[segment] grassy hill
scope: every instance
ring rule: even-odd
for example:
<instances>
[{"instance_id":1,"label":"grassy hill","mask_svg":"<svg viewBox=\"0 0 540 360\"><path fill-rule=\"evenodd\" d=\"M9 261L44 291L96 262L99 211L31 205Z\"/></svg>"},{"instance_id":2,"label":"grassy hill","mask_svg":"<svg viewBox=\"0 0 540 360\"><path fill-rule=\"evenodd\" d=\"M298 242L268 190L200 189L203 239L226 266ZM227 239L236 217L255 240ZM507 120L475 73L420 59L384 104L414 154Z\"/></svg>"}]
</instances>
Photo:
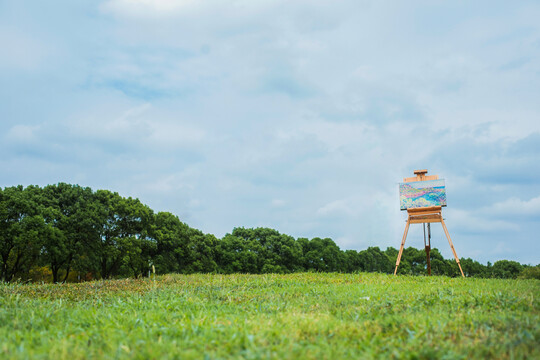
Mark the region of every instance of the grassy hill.
<instances>
[{"instance_id":1,"label":"grassy hill","mask_svg":"<svg viewBox=\"0 0 540 360\"><path fill-rule=\"evenodd\" d=\"M142 280L129 279L58 285L48 284L0 284L0 358L20 359L35 358L67 359L104 358L173 358L192 359L211 358L274 359L403 358L465 359L472 358L540 358L540 281L433 277L394 276L373 273L347 274L302 273L286 275L168 275Z\"/></svg>"}]
</instances>

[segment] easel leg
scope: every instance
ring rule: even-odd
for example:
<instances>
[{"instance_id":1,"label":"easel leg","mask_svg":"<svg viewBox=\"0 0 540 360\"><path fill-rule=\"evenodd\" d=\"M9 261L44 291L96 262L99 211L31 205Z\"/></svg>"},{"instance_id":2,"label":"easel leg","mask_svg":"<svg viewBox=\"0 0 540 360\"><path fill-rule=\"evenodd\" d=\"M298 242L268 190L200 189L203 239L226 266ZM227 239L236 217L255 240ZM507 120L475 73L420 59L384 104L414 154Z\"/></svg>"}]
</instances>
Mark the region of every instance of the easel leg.
<instances>
[{"instance_id":1,"label":"easel leg","mask_svg":"<svg viewBox=\"0 0 540 360\"><path fill-rule=\"evenodd\" d=\"M461 273L462 277L465 277L462 269L460 263L459 259L455 250L449 234L444 222L444 221L441 215L441 223L442 225L447 238L452 251L459 268Z\"/></svg>"},{"instance_id":2,"label":"easel leg","mask_svg":"<svg viewBox=\"0 0 540 360\"><path fill-rule=\"evenodd\" d=\"M400 261L403 251L410 223L410 218L408 218L405 229L403 237L400 248L396 262L395 268L394 275L396 275L397 271Z\"/></svg>"},{"instance_id":3,"label":"easel leg","mask_svg":"<svg viewBox=\"0 0 540 360\"><path fill-rule=\"evenodd\" d=\"M426 255L427 259L427 270L428 276L431 276L431 271L430 254L431 244L430 242L431 238L430 223L427 223L428 233L428 237L427 244L425 244Z\"/></svg>"}]
</instances>

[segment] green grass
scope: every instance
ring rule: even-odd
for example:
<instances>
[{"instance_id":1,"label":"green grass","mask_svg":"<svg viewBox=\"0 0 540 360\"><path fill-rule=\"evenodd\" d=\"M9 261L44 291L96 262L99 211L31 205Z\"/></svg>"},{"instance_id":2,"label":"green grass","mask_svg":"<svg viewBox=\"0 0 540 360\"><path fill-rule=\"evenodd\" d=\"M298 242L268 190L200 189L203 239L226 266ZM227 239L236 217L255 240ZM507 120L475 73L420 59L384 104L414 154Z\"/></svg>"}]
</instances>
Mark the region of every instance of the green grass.
<instances>
[{"instance_id":1,"label":"green grass","mask_svg":"<svg viewBox=\"0 0 540 360\"><path fill-rule=\"evenodd\" d=\"M393 276L378 274L321 274L306 273L287 275L162 275L155 280L120 280L60 285L42 284L0 284L0 358L18 359L35 358L65 359L104 358L154 358L209 359L232 358L255 359L329 359L352 358L459 359L484 358L509 359L540 358L540 316L539 309L540 281Z\"/></svg>"}]
</instances>

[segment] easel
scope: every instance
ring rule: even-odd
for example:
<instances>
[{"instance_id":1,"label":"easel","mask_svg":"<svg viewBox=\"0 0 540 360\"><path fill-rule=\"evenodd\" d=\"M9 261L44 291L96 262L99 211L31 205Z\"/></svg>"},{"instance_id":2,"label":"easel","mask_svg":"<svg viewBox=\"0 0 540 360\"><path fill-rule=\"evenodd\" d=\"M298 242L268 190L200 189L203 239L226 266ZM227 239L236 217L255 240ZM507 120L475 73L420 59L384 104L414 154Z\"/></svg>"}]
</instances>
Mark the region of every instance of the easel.
<instances>
[{"instance_id":1,"label":"easel","mask_svg":"<svg viewBox=\"0 0 540 360\"><path fill-rule=\"evenodd\" d=\"M408 218L400 248L396 262L394 275L396 275L403 251L408 231L410 224L420 223L424 224L424 240L427 258L428 271L428 275L431 275L430 256L430 237L431 239L430 223L439 222L441 223L446 236L462 276L465 277L458 257L443 219L441 206L431 206L433 207L415 208L411 208L407 209L408 214ZM428 170L415 170L416 177L405 178L403 183L411 182L433 180L438 180L438 175L426 175ZM428 223L428 243L426 243L425 232L425 224Z\"/></svg>"}]
</instances>

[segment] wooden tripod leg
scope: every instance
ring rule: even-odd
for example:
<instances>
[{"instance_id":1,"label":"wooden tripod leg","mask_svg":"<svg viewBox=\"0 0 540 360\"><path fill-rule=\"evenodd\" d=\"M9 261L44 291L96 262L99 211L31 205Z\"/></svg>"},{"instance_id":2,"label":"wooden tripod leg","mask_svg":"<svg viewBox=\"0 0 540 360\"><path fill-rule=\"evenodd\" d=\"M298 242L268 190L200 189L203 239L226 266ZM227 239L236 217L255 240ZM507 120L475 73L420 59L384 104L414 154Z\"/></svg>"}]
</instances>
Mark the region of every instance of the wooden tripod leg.
<instances>
[{"instance_id":1,"label":"wooden tripod leg","mask_svg":"<svg viewBox=\"0 0 540 360\"><path fill-rule=\"evenodd\" d=\"M430 254L430 245L426 245L425 248L426 255L427 271L428 276L431 276L431 271Z\"/></svg>"},{"instance_id":2,"label":"wooden tripod leg","mask_svg":"<svg viewBox=\"0 0 540 360\"><path fill-rule=\"evenodd\" d=\"M425 243L425 248L427 260L427 270L428 276L431 276L431 264L430 259L431 241L430 243L431 238L430 223L427 223L428 232L428 236L427 238L428 240L426 245Z\"/></svg>"},{"instance_id":3,"label":"wooden tripod leg","mask_svg":"<svg viewBox=\"0 0 540 360\"><path fill-rule=\"evenodd\" d=\"M397 271L400 261L403 251L405 242L407 235L410 223L410 216L407 221L403 237L398 255L396 262L395 268L394 275L396 275Z\"/></svg>"},{"instance_id":4,"label":"wooden tripod leg","mask_svg":"<svg viewBox=\"0 0 540 360\"><path fill-rule=\"evenodd\" d=\"M443 219L441 215L441 223L442 225L447 238L452 251L455 259L457 263L461 273L462 277L465 277L463 271L461 267L460 262L454 247L452 242L450 236Z\"/></svg>"}]
</instances>

